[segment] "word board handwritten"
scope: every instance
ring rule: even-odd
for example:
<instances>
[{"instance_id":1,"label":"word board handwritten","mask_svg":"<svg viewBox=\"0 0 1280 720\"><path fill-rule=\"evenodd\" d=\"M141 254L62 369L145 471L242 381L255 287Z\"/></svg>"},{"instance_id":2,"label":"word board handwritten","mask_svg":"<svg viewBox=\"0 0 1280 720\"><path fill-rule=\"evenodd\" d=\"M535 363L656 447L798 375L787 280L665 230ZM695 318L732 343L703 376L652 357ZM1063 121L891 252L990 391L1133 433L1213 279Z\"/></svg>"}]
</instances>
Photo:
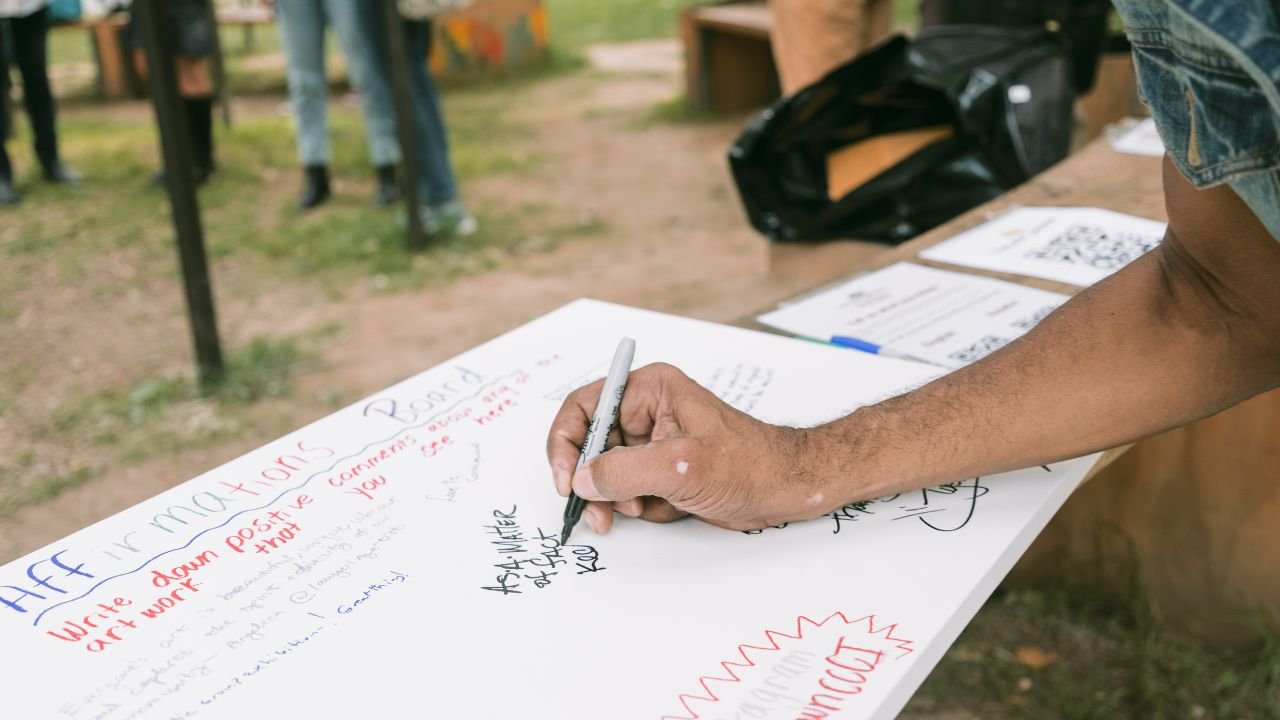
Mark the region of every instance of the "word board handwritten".
<instances>
[{"instance_id":1,"label":"word board handwritten","mask_svg":"<svg viewBox=\"0 0 1280 720\"><path fill-rule=\"evenodd\" d=\"M603 374L619 335L638 340L637 366L656 360L672 362L739 408L770 421L813 424L928 381L935 368L585 300L578 301L8 565L0 567L0 629L3 645L0 718L112 720L263 717L283 708L296 717L508 717L529 718L892 717L1092 464L1088 458L853 504L813 521L746 534L690 520L662 526L624 519L604 538L581 525L565 546L558 541L563 500L554 493L543 450L549 422L568 391Z\"/></svg>"}]
</instances>

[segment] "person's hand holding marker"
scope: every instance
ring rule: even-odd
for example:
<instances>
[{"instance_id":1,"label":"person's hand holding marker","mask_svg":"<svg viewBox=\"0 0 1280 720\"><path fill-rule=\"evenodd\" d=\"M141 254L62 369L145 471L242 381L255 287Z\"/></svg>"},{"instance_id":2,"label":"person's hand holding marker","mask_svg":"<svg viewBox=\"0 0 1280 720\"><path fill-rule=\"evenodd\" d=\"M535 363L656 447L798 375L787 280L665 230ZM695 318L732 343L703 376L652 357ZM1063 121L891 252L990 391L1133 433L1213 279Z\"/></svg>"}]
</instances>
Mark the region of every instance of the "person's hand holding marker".
<instances>
[{"instance_id":1,"label":"person's hand holding marker","mask_svg":"<svg viewBox=\"0 0 1280 720\"><path fill-rule=\"evenodd\" d=\"M689 515L726 528L746 530L818 516L842 504L823 479L810 470L817 450L813 431L769 425L737 411L670 365L653 364L632 372L625 393L618 422L607 443L608 451L573 471L604 382L600 380L570 393L552 424L547 441L547 452L558 494L568 496L571 489L589 502L583 517L596 532L605 533L613 526L613 511L657 522L667 522Z\"/></svg>"}]
</instances>

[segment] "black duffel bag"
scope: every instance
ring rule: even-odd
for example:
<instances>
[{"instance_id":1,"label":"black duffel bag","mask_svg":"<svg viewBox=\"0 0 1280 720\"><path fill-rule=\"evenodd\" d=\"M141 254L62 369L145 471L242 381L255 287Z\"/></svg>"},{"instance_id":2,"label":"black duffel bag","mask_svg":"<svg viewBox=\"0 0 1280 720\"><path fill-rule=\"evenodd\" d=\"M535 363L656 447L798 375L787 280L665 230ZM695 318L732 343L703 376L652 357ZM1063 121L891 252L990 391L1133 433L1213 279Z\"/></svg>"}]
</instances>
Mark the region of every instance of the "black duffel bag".
<instances>
[{"instance_id":1,"label":"black duffel bag","mask_svg":"<svg viewBox=\"0 0 1280 720\"><path fill-rule=\"evenodd\" d=\"M914 39L895 36L757 115L728 153L732 174L752 225L774 242L811 242L845 237L899 243L997 196L1062 159L1068 152L1072 132L1074 91L1067 45L1062 35L1045 29L951 24L922 30ZM883 169L857 159L859 150L901 137L930 139ZM829 180L833 158L856 153L844 167L873 168L875 173L846 190Z\"/></svg>"}]
</instances>

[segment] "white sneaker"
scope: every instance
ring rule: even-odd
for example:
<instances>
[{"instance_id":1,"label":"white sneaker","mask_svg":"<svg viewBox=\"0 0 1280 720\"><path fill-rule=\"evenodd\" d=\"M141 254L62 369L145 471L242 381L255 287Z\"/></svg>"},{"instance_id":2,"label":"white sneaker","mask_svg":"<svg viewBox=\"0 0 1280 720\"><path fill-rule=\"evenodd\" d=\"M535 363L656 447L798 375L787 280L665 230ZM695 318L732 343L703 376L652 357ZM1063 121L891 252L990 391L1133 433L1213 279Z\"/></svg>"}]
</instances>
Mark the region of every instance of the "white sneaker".
<instances>
[{"instance_id":1,"label":"white sneaker","mask_svg":"<svg viewBox=\"0 0 1280 720\"><path fill-rule=\"evenodd\" d=\"M460 200L454 200L445 203L423 206L421 214L425 232L430 236L454 236L463 237L473 235L478 229L478 223L474 216L470 214Z\"/></svg>"}]
</instances>

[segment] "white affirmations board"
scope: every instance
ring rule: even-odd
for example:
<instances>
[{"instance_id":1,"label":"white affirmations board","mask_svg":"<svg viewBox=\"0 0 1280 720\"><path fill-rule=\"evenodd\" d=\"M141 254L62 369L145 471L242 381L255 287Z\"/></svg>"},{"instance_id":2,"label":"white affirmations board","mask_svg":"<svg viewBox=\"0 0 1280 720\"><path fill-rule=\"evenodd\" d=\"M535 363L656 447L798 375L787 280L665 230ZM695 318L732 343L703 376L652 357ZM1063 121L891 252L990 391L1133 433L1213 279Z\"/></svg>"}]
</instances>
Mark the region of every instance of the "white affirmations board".
<instances>
[{"instance_id":1,"label":"white affirmations board","mask_svg":"<svg viewBox=\"0 0 1280 720\"><path fill-rule=\"evenodd\" d=\"M1093 285L1157 246L1163 238L1166 223L1096 208L1046 207L1020 207L923 251L921 258L964 266L1042 278L1082 286Z\"/></svg>"},{"instance_id":2,"label":"white affirmations board","mask_svg":"<svg viewBox=\"0 0 1280 720\"><path fill-rule=\"evenodd\" d=\"M969 274L941 270L903 262L860 276L757 317L760 323L804 337L824 341L838 336L854 337L944 368L958 368L976 361L1023 335L1070 298L1066 295Z\"/></svg>"},{"instance_id":3,"label":"white affirmations board","mask_svg":"<svg viewBox=\"0 0 1280 720\"><path fill-rule=\"evenodd\" d=\"M515 718L627 718L796 717L810 711L842 718L891 717L899 710L996 585L1094 463L1087 458L850 505L816 520L750 534L723 530L692 520L659 526L625 518L604 538L581 525L565 547L557 543L564 501L554 493L544 453L546 431L566 392L602 375L621 335L638 343L637 367L659 360L675 363L738 408L777 423L817 423L928 380L935 368L590 301L578 301L0 569L0 624L4 646L0 717L27 720L256 718L279 712L302 718L504 717Z\"/></svg>"}]
</instances>

